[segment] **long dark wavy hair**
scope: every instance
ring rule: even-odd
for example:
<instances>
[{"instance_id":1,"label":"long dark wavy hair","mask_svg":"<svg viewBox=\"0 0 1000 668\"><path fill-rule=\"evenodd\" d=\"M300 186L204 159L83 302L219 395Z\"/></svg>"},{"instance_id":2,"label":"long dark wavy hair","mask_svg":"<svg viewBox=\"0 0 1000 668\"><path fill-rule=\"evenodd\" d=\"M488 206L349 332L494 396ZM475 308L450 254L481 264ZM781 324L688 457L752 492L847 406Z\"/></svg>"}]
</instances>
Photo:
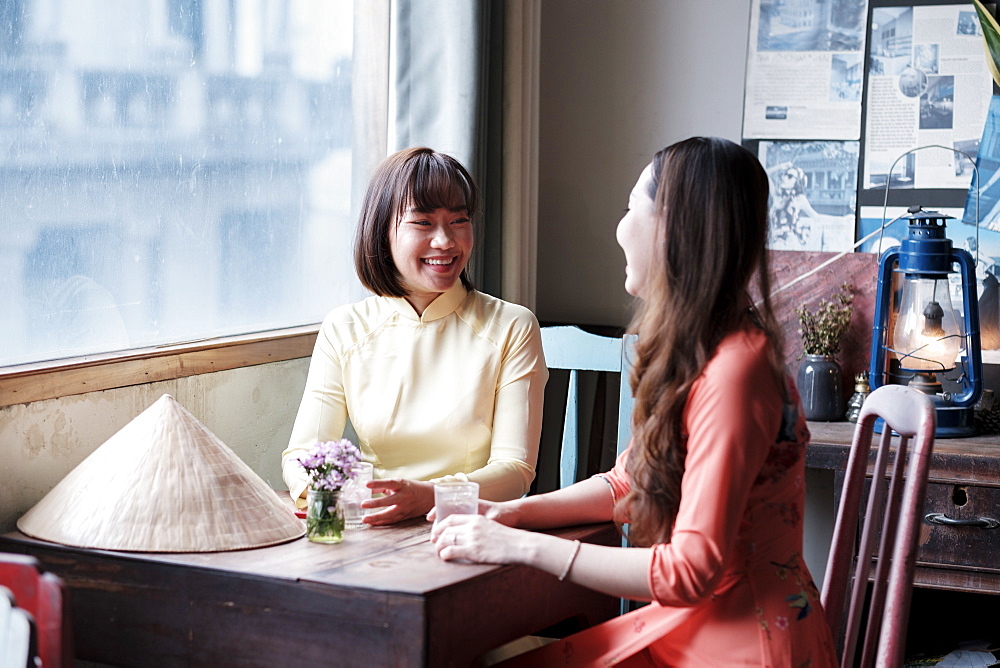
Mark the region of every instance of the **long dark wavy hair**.
<instances>
[{"instance_id":1,"label":"long dark wavy hair","mask_svg":"<svg viewBox=\"0 0 1000 668\"><path fill-rule=\"evenodd\" d=\"M668 542L680 502L686 447L682 418L690 390L724 337L751 322L763 329L769 340L771 365L780 387L785 388L782 355L782 339L771 308L767 249L768 175L751 152L725 139L696 137L672 145L658 152L653 160L649 190L657 220L657 259L645 281L643 301L629 329L638 335L631 381L634 396L633 439L628 466L632 481L631 492L621 501L628 509L631 520L630 539L640 545ZM752 280L761 297L755 307L749 296Z\"/></svg>"}]
</instances>

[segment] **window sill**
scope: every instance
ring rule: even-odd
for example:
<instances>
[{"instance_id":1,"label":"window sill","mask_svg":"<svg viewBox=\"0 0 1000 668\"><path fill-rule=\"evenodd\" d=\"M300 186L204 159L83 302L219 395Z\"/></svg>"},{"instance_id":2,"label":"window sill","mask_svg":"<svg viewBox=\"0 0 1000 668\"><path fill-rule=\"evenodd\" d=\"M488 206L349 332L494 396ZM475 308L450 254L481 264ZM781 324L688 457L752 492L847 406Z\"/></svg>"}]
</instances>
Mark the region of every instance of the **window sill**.
<instances>
[{"instance_id":1,"label":"window sill","mask_svg":"<svg viewBox=\"0 0 1000 668\"><path fill-rule=\"evenodd\" d=\"M155 348L143 349L8 367L0 370L0 407L168 380L190 376L311 356L319 325L313 325L261 333L215 339Z\"/></svg>"}]
</instances>

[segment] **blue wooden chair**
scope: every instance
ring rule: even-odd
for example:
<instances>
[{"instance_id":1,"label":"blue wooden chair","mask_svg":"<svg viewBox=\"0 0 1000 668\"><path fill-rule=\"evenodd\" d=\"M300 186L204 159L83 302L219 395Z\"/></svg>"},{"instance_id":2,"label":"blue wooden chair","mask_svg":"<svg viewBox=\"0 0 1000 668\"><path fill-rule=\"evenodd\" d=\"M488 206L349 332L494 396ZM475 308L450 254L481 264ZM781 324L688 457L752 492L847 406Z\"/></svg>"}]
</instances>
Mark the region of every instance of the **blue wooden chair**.
<instances>
[{"instance_id":1,"label":"blue wooden chair","mask_svg":"<svg viewBox=\"0 0 1000 668\"><path fill-rule=\"evenodd\" d=\"M616 454L620 454L627 447L631 432L630 424L633 401L628 380L629 356L634 336L630 335L624 338L604 336L588 333L574 326L554 326L541 328L544 354L548 368L569 370L569 379L562 428L559 463L559 488L566 487L594 473L581 466L585 444L581 443L580 422L581 389L580 372L587 371L621 374L618 402ZM593 410L602 410L603 406L596 406Z\"/></svg>"},{"instance_id":2,"label":"blue wooden chair","mask_svg":"<svg viewBox=\"0 0 1000 668\"><path fill-rule=\"evenodd\" d=\"M559 488L566 487L597 472L580 464L590 459L585 452L594 438L584 439L580 431L581 383L580 372L595 372L619 374L620 378L617 407L616 456L625 450L631 438L631 420L633 401L629 381L630 357L636 336L611 337L588 333L574 326L554 326L541 328L544 355L548 368L570 371L561 434L559 465ZM585 406L586 413L602 412L605 407L598 402L592 402ZM626 599L621 600L621 614L635 608L634 603ZM627 540L623 538L622 546L627 547Z\"/></svg>"}]
</instances>

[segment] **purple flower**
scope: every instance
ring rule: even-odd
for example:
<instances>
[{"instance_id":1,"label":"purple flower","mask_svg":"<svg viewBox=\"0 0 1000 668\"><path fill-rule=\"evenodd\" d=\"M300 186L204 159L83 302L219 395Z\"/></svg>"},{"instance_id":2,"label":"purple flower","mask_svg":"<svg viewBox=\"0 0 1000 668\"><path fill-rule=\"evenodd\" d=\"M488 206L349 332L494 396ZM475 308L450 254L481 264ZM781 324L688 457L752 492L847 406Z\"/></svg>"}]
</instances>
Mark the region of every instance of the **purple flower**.
<instances>
[{"instance_id":1,"label":"purple flower","mask_svg":"<svg viewBox=\"0 0 1000 668\"><path fill-rule=\"evenodd\" d=\"M351 467L361 459L359 449L350 440L342 439L338 441L317 442L309 452L297 459L308 474L311 488L339 491L347 481L353 478Z\"/></svg>"}]
</instances>

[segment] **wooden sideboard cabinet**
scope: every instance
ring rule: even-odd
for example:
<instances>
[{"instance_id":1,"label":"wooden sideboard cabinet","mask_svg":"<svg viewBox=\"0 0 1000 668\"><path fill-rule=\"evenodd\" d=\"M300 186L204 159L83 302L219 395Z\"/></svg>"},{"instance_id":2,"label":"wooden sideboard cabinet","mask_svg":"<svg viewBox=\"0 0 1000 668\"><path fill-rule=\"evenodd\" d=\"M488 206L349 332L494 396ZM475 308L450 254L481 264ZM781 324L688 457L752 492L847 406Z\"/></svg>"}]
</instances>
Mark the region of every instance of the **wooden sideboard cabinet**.
<instances>
[{"instance_id":1,"label":"wooden sideboard cabinet","mask_svg":"<svg viewBox=\"0 0 1000 668\"><path fill-rule=\"evenodd\" d=\"M1000 594L1000 436L990 435L967 438L935 440L923 516L936 513L963 524L954 526L932 523L924 519L920 533L915 583L919 587L991 594ZM809 422L812 440L807 452L807 468L834 470L838 502L855 425L847 422L835 423Z\"/></svg>"}]
</instances>

